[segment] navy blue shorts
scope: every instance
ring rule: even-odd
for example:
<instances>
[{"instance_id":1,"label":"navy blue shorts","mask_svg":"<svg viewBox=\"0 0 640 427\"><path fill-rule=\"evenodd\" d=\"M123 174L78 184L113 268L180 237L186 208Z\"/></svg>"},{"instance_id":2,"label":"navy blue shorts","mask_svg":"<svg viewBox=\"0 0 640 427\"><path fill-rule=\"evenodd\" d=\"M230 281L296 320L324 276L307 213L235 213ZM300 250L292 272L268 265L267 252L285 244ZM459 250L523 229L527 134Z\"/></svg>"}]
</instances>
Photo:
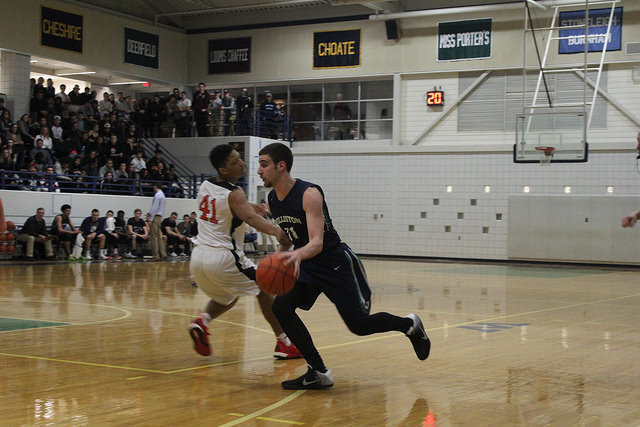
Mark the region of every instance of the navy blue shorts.
<instances>
[{"instance_id":1,"label":"navy blue shorts","mask_svg":"<svg viewBox=\"0 0 640 427\"><path fill-rule=\"evenodd\" d=\"M303 261L301 265L300 275L292 292L296 295L296 306L304 310L309 310L314 304L318 296L323 293L338 307L368 315L371 307L371 293L363 265L355 253L344 243L340 243L334 248L325 251L312 259Z\"/></svg>"}]
</instances>

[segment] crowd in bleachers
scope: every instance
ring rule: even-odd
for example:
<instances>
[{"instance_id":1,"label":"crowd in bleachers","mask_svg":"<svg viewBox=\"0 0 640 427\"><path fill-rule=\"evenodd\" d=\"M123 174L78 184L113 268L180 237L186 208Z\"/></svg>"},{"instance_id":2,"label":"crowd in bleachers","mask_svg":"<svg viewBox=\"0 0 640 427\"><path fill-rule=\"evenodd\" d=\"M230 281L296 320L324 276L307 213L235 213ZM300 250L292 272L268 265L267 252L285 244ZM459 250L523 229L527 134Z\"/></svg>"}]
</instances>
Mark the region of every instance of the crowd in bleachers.
<instances>
[{"instance_id":1,"label":"crowd in bleachers","mask_svg":"<svg viewBox=\"0 0 640 427\"><path fill-rule=\"evenodd\" d=\"M143 105L149 105L146 110L139 108L136 100L121 93L113 94L105 93L102 100L96 100L96 92L86 87L82 93L78 84L68 93L64 83L56 93L52 79L31 79L30 113L16 119L4 105L4 99L0 99L0 170L5 188L38 191L57 191L89 193L152 195L153 182L161 181L168 196L182 196L183 192L174 166L166 163L161 152L157 149L155 157L145 159L143 135L152 135L159 124L171 101L155 106L159 101L143 100Z\"/></svg>"}]
</instances>

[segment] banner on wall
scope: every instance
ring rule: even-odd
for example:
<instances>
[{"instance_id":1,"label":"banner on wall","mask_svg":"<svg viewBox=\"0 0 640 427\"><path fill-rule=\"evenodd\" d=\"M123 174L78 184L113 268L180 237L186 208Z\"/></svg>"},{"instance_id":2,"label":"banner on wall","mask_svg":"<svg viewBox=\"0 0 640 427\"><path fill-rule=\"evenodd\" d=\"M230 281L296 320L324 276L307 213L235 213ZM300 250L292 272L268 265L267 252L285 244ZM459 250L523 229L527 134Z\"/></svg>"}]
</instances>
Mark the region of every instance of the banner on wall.
<instances>
[{"instance_id":1,"label":"banner on wall","mask_svg":"<svg viewBox=\"0 0 640 427\"><path fill-rule=\"evenodd\" d=\"M313 43L313 69L333 68L354 67L360 66L361 29L354 29L356 30L314 32Z\"/></svg>"},{"instance_id":2,"label":"banner on wall","mask_svg":"<svg viewBox=\"0 0 640 427\"><path fill-rule=\"evenodd\" d=\"M444 22L438 23L438 37L437 41L438 61L447 61L458 60L490 58L492 53L492 18L484 18L484 19Z\"/></svg>"},{"instance_id":3,"label":"banner on wall","mask_svg":"<svg viewBox=\"0 0 640 427\"><path fill-rule=\"evenodd\" d=\"M158 69L159 65L159 36L157 35L125 27L124 30L124 62L130 64L142 66L150 68Z\"/></svg>"},{"instance_id":4,"label":"banner on wall","mask_svg":"<svg viewBox=\"0 0 640 427\"><path fill-rule=\"evenodd\" d=\"M81 53L82 53L83 37L83 16L69 13L41 6L41 45Z\"/></svg>"},{"instance_id":5,"label":"banner on wall","mask_svg":"<svg viewBox=\"0 0 640 427\"><path fill-rule=\"evenodd\" d=\"M602 52L605 42L605 37L611 13L611 8L605 9L593 9L589 11L588 52ZM573 29L559 30L559 54L584 53L585 45L585 32L584 28L571 28ZM615 8L610 30L609 39L607 43L607 51L612 51L621 50L622 15L623 7ZM585 10L575 11L561 12L559 16L560 27L566 26L584 25L585 19Z\"/></svg>"},{"instance_id":6,"label":"banner on wall","mask_svg":"<svg viewBox=\"0 0 640 427\"><path fill-rule=\"evenodd\" d=\"M251 44L251 37L217 40L209 40L209 50L208 54L209 74L231 73L250 72Z\"/></svg>"}]
</instances>

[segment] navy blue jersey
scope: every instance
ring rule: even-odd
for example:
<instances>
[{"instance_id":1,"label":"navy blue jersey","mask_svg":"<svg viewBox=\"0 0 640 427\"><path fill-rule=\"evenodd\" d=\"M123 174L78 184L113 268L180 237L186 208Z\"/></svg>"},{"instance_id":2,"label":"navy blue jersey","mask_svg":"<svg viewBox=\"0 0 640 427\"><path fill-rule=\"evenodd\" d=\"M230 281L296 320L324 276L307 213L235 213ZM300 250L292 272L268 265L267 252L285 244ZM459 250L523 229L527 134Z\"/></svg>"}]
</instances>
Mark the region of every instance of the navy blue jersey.
<instances>
[{"instance_id":1,"label":"navy blue jersey","mask_svg":"<svg viewBox=\"0 0 640 427\"><path fill-rule=\"evenodd\" d=\"M268 201L270 210L277 224L281 227L288 237L293 243L295 249L305 246L309 241L309 237L307 225L306 215L303 209L303 195L307 188L314 187L319 190L323 198L323 202L322 207L324 219L324 227L323 248L322 252L335 248L340 242L340 238L332 223L324 197L322 189L317 185L297 179L294 185L283 201L278 200L275 190L272 190L268 195Z\"/></svg>"}]
</instances>

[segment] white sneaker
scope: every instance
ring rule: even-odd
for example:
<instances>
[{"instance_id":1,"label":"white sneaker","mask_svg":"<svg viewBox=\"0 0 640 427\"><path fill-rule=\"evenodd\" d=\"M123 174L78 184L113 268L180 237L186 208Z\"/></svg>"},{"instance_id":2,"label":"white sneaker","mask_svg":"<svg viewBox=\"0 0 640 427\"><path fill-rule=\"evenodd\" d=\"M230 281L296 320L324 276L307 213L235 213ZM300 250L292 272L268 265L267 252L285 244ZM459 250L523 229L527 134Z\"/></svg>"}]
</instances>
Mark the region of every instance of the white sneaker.
<instances>
[{"instance_id":1,"label":"white sneaker","mask_svg":"<svg viewBox=\"0 0 640 427\"><path fill-rule=\"evenodd\" d=\"M103 254L101 254L103 253L99 254L98 259L101 260L108 260L109 258Z\"/></svg>"},{"instance_id":2,"label":"white sneaker","mask_svg":"<svg viewBox=\"0 0 640 427\"><path fill-rule=\"evenodd\" d=\"M186 253L183 252L177 255L180 257L185 257L187 256Z\"/></svg>"},{"instance_id":3,"label":"white sneaker","mask_svg":"<svg viewBox=\"0 0 640 427\"><path fill-rule=\"evenodd\" d=\"M133 254L129 252L125 254L125 258L132 259L133 259L137 257L133 255Z\"/></svg>"},{"instance_id":4,"label":"white sneaker","mask_svg":"<svg viewBox=\"0 0 640 427\"><path fill-rule=\"evenodd\" d=\"M87 255L85 257L86 260L93 260L93 258L91 254L89 253L87 253Z\"/></svg>"},{"instance_id":5,"label":"white sneaker","mask_svg":"<svg viewBox=\"0 0 640 427\"><path fill-rule=\"evenodd\" d=\"M170 257L175 257L179 256L174 252L172 252L167 255Z\"/></svg>"}]
</instances>

